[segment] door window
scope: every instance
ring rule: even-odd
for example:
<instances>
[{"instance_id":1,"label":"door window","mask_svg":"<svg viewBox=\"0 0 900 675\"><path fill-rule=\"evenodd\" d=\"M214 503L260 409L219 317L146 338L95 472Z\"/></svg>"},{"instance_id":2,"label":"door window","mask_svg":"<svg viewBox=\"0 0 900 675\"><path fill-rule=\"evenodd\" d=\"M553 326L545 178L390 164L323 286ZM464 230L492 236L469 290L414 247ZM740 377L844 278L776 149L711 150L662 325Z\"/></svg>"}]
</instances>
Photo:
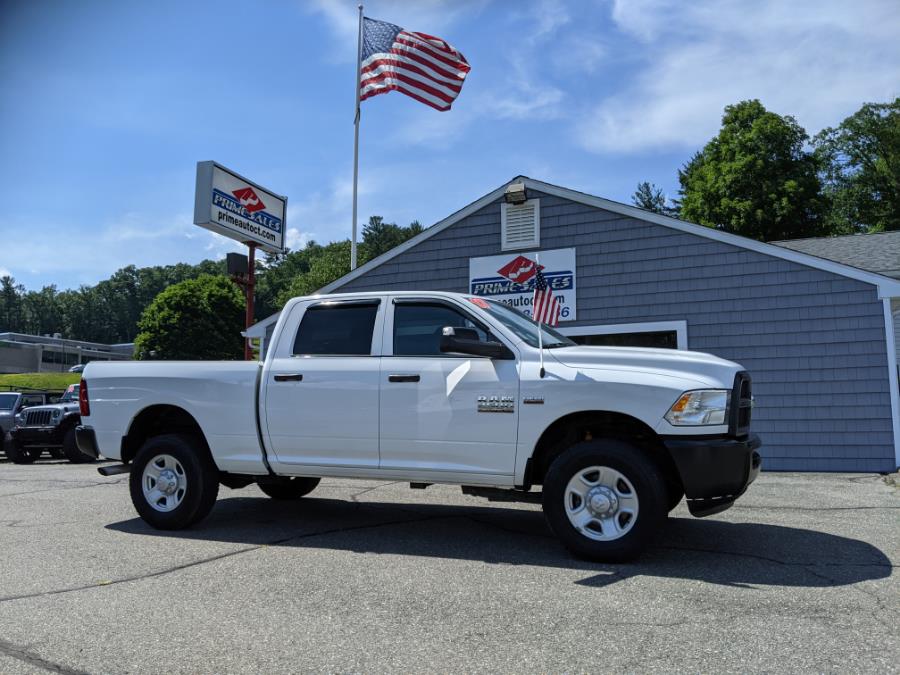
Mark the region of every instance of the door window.
<instances>
[{"instance_id":1,"label":"door window","mask_svg":"<svg viewBox=\"0 0 900 675\"><path fill-rule=\"evenodd\" d=\"M448 356L439 350L443 327L465 328L476 331L479 340L484 341L495 339L484 326L478 323L462 312L444 304L438 303L398 303L394 309L393 355L414 356Z\"/></svg>"},{"instance_id":2,"label":"door window","mask_svg":"<svg viewBox=\"0 0 900 675\"><path fill-rule=\"evenodd\" d=\"M293 351L293 355L336 355L353 356L370 355L375 321L378 308L378 300L374 302L346 304L322 304L309 307L304 314L296 335Z\"/></svg>"}]
</instances>

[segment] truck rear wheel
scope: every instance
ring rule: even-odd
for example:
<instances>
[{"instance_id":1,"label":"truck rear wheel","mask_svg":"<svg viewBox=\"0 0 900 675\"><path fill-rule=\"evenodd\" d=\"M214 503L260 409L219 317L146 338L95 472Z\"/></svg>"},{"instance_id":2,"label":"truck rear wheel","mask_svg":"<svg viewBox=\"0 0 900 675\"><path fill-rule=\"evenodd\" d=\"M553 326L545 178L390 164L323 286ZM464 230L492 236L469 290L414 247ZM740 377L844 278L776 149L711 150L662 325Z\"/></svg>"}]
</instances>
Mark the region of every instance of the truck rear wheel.
<instances>
[{"instance_id":1,"label":"truck rear wheel","mask_svg":"<svg viewBox=\"0 0 900 675\"><path fill-rule=\"evenodd\" d=\"M215 504L219 488L218 471L202 442L191 436L176 434L154 436L146 441L136 455L130 475L129 485L132 501L141 518L156 529L171 530L182 529L198 522L207 516Z\"/></svg>"},{"instance_id":2,"label":"truck rear wheel","mask_svg":"<svg viewBox=\"0 0 900 675\"><path fill-rule=\"evenodd\" d=\"M320 478L308 477L291 477L273 481L258 482L259 489L268 496L277 500L296 500L310 493L320 483Z\"/></svg>"},{"instance_id":3,"label":"truck rear wheel","mask_svg":"<svg viewBox=\"0 0 900 675\"><path fill-rule=\"evenodd\" d=\"M36 461L43 452L43 448L24 448L14 441L6 442L5 448L5 452L7 459L16 464L30 464Z\"/></svg>"},{"instance_id":4,"label":"truck rear wheel","mask_svg":"<svg viewBox=\"0 0 900 675\"><path fill-rule=\"evenodd\" d=\"M557 457L548 470L543 487L543 509L551 527L566 547L576 555L590 560L616 562L631 560L643 551L664 523L667 512L667 492L665 482L654 463L637 448L623 441L612 439L600 439L576 444Z\"/></svg>"}]
</instances>

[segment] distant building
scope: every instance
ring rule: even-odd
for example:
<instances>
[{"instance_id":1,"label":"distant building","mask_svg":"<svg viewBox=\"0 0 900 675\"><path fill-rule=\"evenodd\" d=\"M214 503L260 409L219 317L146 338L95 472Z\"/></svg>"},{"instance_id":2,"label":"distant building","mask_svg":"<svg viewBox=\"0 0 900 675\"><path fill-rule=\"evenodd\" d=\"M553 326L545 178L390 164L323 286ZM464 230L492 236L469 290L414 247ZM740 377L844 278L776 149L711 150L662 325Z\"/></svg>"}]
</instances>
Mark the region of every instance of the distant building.
<instances>
[{"instance_id":1,"label":"distant building","mask_svg":"<svg viewBox=\"0 0 900 675\"><path fill-rule=\"evenodd\" d=\"M133 343L126 343L110 345L101 343L8 332L2 332L0 336L0 374L35 372L65 372L74 365L85 364L92 361L129 360L133 357Z\"/></svg>"}]
</instances>

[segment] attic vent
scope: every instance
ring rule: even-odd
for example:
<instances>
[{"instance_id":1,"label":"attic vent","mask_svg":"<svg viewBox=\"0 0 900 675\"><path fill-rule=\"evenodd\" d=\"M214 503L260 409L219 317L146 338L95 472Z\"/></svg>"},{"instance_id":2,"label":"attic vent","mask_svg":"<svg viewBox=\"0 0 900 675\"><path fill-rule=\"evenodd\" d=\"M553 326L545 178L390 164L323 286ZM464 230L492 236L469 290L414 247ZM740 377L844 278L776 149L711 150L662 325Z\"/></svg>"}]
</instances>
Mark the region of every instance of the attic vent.
<instances>
[{"instance_id":1,"label":"attic vent","mask_svg":"<svg viewBox=\"0 0 900 675\"><path fill-rule=\"evenodd\" d=\"M540 245L540 206L539 199L530 199L519 205L501 203L501 250L519 249L536 247Z\"/></svg>"}]
</instances>

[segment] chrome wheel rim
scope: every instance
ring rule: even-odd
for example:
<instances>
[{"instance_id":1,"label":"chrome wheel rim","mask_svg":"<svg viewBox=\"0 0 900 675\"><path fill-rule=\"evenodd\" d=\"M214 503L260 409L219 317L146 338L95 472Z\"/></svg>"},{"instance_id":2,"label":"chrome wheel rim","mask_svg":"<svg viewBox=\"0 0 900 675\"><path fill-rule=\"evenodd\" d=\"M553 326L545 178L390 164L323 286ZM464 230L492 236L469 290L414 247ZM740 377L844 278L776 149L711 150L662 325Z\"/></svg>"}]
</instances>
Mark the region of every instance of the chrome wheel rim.
<instances>
[{"instance_id":1,"label":"chrome wheel rim","mask_svg":"<svg viewBox=\"0 0 900 675\"><path fill-rule=\"evenodd\" d=\"M630 480L618 470L604 466L591 466L580 470L571 478L566 487L564 497L566 514L570 522L579 533L595 541L611 541L623 537L632 529L638 518L639 501L636 490Z\"/></svg>"},{"instance_id":2,"label":"chrome wheel rim","mask_svg":"<svg viewBox=\"0 0 900 675\"><path fill-rule=\"evenodd\" d=\"M148 504L155 510L162 512L170 512L178 507L182 502L186 493L187 487L186 473L181 463L175 458L168 454L161 454L156 456L145 466L142 476L142 487L144 496Z\"/></svg>"}]
</instances>

